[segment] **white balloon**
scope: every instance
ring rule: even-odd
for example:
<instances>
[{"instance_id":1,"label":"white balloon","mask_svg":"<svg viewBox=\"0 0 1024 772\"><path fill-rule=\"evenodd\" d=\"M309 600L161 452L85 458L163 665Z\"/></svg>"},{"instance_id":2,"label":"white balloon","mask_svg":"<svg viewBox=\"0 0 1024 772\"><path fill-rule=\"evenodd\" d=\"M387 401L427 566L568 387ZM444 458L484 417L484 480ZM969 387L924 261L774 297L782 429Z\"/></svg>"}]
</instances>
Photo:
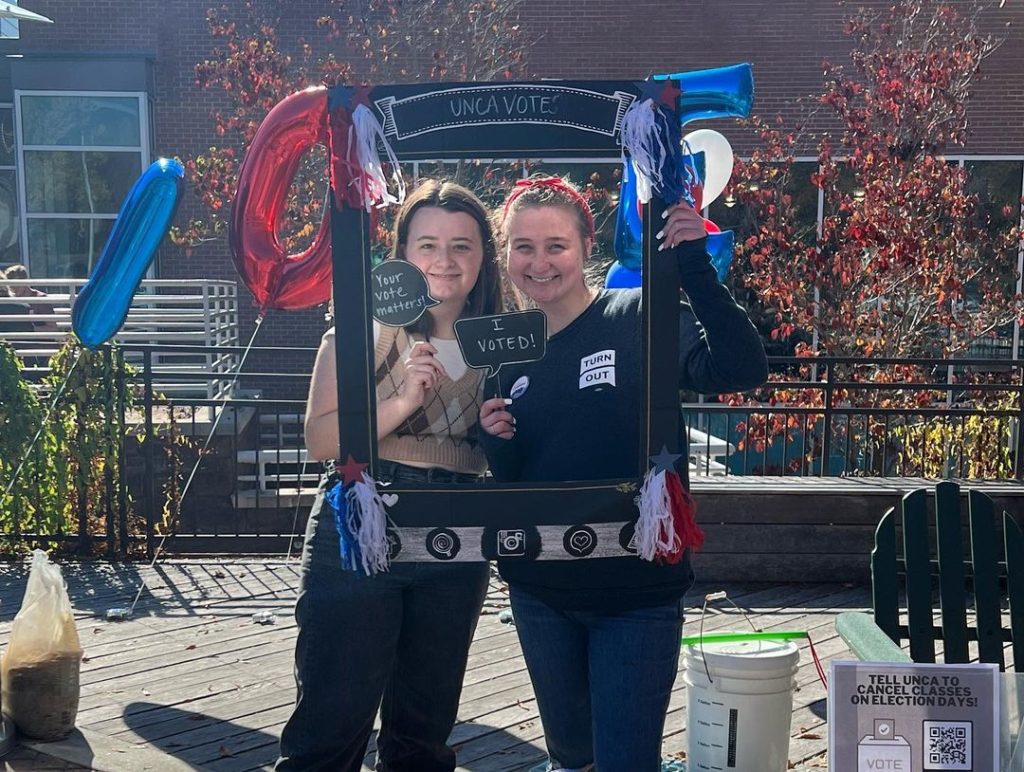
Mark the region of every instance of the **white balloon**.
<instances>
[{"instance_id":1,"label":"white balloon","mask_svg":"<svg viewBox=\"0 0 1024 772\"><path fill-rule=\"evenodd\" d=\"M734 157L730 143L720 132L707 129L700 129L686 135L683 139L684 149L688 146L690 153L705 152L705 175L702 205L706 207L713 201L718 198L728 183L732 173Z\"/></svg>"}]
</instances>

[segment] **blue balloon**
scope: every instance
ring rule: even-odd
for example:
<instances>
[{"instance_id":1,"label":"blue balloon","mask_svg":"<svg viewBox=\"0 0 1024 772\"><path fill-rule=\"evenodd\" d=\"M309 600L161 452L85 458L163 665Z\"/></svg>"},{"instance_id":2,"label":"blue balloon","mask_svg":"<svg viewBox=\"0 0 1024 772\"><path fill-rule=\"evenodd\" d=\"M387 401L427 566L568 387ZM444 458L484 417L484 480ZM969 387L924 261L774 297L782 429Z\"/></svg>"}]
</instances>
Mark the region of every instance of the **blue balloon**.
<instances>
[{"instance_id":1,"label":"blue balloon","mask_svg":"<svg viewBox=\"0 0 1024 772\"><path fill-rule=\"evenodd\" d=\"M640 287L642 283L642 273L638 270L633 270L616 261L612 264L607 273L604 286L607 288L629 288Z\"/></svg>"},{"instance_id":2,"label":"blue balloon","mask_svg":"<svg viewBox=\"0 0 1024 772\"><path fill-rule=\"evenodd\" d=\"M719 282L724 282L733 258L734 246L734 233L730 230L708 234L706 249L712 265L716 270Z\"/></svg>"},{"instance_id":3,"label":"blue balloon","mask_svg":"<svg viewBox=\"0 0 1024 772\"><path fill-rule=\"evenodd\" d=\"M707 237L706 248L711 264L715 268L718 280L724 283L734 255L734 231L722 231L715 233L710 233ZM612 264L607 273L604 285L607 288L625 288L640 287L642 283L642 272L639 262L636 268L632 268L625 265L619 260Z\"/></svg>"},{"instance_id":4,"label":"blue balloon","mask_svg":"<svg viewBox=\"0 0 1024 772\"><path fill-rule=\"evenodd\" d=\"M615 254L621 264L631 270L638 270L642 260L642 223L637 200L636 176L631 162L627 159L622 168L614 241Z\"/></svg>"},{"instance_id":5,"label":"blue balloon","mask_svg":"<svg viewBox=\"0 0 1024 772\"><path fill-rule=\"evenodd\" d=\"M135 183L123 203L106 244L90 275L87 283L77 297L72 310L72 325L75 333L86 347L95 350L116 333L124 323L134 294L171 224L184 184L184 168L177 160L159 159L146 170Z\"/></svg>"},{"instance_id":6,"label":"blue balloon","mask_svg":"<svg viewBox=\"0 0 1024 772\"><path fill-rule=\"evenodd\" d=\"M749 116L753 104L754 88L752 69L749 62L725 67L653 76L653 80L677 80L682 92L678 102L682 126L695 120L734 117L744 118Z\"/></svg>"},{"instance_id":7,"label":"blue balloon","mask_svg":"<svg viewBox=\"0 0 1024 772\"><path fill-rule=\"evenodd\" d=\"M683 187L685 200L693 206L696 206L695 195L692 188L697 185L703 186L706 174L705 154L703 150L693 154L682 153Z\"/></svg>"},{"instance_id":8,"label":"blue balloon","mask_svg":"<svg viewBox=\"0 0 1024 772\"><path fill-rule=\"evenodd\" d=\"M615 255L621 264L632 271L639 271L642 260L642 221L638 205L636 176L631 162L627 161L623 164L614 240ZM691 155L683 155L683 167L688 179L686 184L692 184L691 172L695 172L702 181L705 174L705 155L702 151Z\"/></svg>"}]
</instances>

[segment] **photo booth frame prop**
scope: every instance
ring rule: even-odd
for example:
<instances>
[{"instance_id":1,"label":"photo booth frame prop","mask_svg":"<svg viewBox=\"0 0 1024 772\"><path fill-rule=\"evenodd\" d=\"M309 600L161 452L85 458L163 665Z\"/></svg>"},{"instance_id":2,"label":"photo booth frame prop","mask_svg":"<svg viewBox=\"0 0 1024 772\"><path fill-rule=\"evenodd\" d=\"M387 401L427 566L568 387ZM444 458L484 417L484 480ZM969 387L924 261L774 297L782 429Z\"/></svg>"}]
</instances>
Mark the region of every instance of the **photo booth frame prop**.
<instances>
[{"instance_id":1,"label":"photo booth frame prop","mask_svg":"<svg viewBox=\"0 0 1024 772\"><path fill-rule=\"evenodd\" d=\"M642 333L644 370L643 419L635 477L608 480L472 485L433 484L379 486L387 502L391 561L514 559L574 559L634 555L633 530L638 511L634 501L652 457L667 449L685 480L687 459L678 399L679 281L677 262L664 254L653 260L664 204L657 197L643 207L643 294ZM330 113L366 103L375 111L396 159L405 161L457 158L545 159L619 155L621 119L633 101L651 98L682 104L679 80L668 78L656 81L561 81L377 86L369 89L334 87L327 92ZM334 205L331 209L332 249L341 468L353 476L364 464L372 477L378 468L376 429L376 392L371 305L371 217L366 210ZM345 148L331 147L332 158L344 154ZM334 190L336 204L344 195Z\"/></svg>"}]
</instances>

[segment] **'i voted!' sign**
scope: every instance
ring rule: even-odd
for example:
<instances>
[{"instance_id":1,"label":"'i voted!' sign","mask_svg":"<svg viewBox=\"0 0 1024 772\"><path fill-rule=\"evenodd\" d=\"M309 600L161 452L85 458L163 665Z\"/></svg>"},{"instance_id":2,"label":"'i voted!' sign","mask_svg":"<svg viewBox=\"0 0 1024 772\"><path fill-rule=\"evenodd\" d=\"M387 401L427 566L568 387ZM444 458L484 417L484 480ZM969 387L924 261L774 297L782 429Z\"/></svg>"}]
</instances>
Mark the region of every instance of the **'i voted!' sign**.
<instances>
[{"instance_id":1,"label":"'i voted!' sign","mask_svg":"<svg viewBox=\"0 0 1024 772\"><path fill-rule=\"evenodd\" d=\"M455 322L455 332L464 358L468 366L475 369L488 369L488 376L494 376L503 365L538 361L544 357L546 350L546 315L538 309L481 317L461 319Z\"/></svg>"}]
</instances>

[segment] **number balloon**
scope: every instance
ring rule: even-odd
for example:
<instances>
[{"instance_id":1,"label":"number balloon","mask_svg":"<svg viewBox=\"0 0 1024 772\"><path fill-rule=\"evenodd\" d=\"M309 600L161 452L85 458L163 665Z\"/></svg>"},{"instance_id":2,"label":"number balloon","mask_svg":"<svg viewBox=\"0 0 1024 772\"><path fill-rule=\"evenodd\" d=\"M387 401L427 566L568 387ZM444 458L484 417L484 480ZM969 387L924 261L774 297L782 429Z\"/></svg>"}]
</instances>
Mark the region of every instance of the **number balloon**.
<instances>
[{"instance_id":1,"label":"number balloon","mask_svg":"<svg viewBox=\"0 0 1024 772\"><path fill-rule=\"evenodd\" d=\"M331 296L331 247L329 227L330 214L327 210L311 246L301 254L288 254L279 237L278 229L283 218L287 195L304 154L317 144L328 145L328 121L327 88L314 87L290 95L276 105L263 121L246 153L240 171L230 230L233 259L240 277L253 294L260 309L302 309L325 303Z\"/></svg>"},{"instance_id":2,"label":"number balloon","mask_svg":"<svg viewBox=\"0 0 1024 772\"><path fill-rule=\"evenodd\" d=\"M703 153L704 159L703 192L702 206L706 207L718 198L728 183L732 173L734 157L730 143L723 135L716 131L705 129L700 129L684 136L684 147L688 146L691 154Z\"/></svg>"},{"instance_id":3,"label":"number balloon","mask_svg":"<svg viewBox=\"0 0 1024 772\"><path fill-rule=\"evenodd\" d=\"M654 76L654 80L677 80L682 93L679 99L681 124L685 125L695 120L748 116L753 104L754 88L751 64L745 63L726 67Z\"/></svg>"},{"instance_id":4,"label":"number balloon","mask_svg":"<svg viewBox=\"0 0 1024 772\"><path fill-rule=\"evenodd\" d=\"M178 160L158 159L142 174L127 195L102 252L90 275L88 282L76 298L72 310L72 328L85 346L95 350L120 330L128 313L134 293L152 261L157 249L169 230L183 188L184 170Z\"/></svg>"},{"instance_id":5,"label":"number balloon","mask_svg":"<svg viewBox=\"0 0 1024 772\"><path fill-rule=\"evenodd\" d=\"M642 273L638 270L632 270L617 261L612 263L606 275L604 286L607 288L629 288L640 287L642 282Z\"/></svg>"},{"instance_id":6,"label":"number balloon","mask_svg":"<svg viewBox=\"0 0 1024 772\"><path fill-rule=\"evenodd\" d=\"M713 233L709 232L707 239L707 250L711 263L716 270L719 281L724 282L734 255L734 233L730 230Z\"/></svg>"},{"instance_id":7,"label":"number balloon","mask_svg":"<svg viewBox=\"0 0 1024 772\"><path fill-rule=\"evenodd\" d=\"M619 263L630 271L638 271L642 260L641 245L642 223L637 193L636 176L632 163L628 161L623 164L614 238L614 250Z\"/></svg>"}]
</instances>

